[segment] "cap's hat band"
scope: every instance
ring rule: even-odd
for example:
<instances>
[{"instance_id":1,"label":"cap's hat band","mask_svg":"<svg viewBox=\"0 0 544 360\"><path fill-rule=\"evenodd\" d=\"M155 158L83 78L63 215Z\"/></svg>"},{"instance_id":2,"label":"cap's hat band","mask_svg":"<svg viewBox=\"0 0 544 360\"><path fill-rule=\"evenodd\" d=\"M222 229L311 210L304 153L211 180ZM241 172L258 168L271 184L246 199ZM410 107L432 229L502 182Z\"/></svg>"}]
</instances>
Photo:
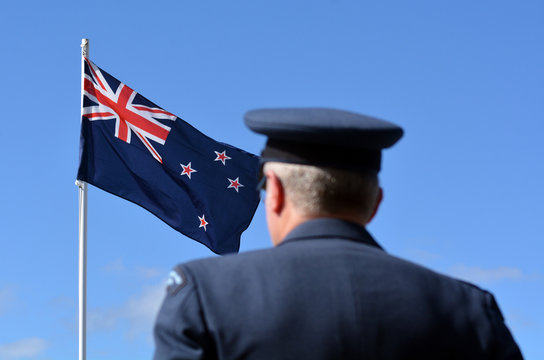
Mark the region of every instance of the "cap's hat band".
<instances>
[{"instance_id":1,"label":"cap's hat band","mask_svg":"<svg viewBox=\"0 0 544 360\"><path fill-rule=\"evenodd\" d=\"M261 155L261 162L268 162L272 161L301 164L336 168L357 171L372 171L379 172L381 167L381 150L371 149L356 149L352 147L347 147L327 145L321 146L315 144L297 143L269 138L265 147Z\"/></svg>"}]
</instances>

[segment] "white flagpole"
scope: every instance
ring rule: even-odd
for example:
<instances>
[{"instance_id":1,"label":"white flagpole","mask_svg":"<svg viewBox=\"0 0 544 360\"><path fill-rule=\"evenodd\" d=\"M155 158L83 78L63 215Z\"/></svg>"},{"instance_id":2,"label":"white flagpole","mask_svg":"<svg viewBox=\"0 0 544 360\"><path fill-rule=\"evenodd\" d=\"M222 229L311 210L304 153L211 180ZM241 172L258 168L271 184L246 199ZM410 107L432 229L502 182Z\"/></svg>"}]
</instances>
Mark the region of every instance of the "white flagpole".
<instances>
[{"instance_id":1,"label":"white flagpole","mask_svg":"<svg viewBox=\"0 0 544 360\"><path fill-rule=\"evenodd\" d=\"M79 188L79 360L86 360L86 287L87 253L87 183L83 181L77 180L76 184ZM81 112L83 112L84 70L84 57L89 57L89 44L88 39L82 39L81 48L82 48L81 71Z\"/></svg>"}]
</instances>

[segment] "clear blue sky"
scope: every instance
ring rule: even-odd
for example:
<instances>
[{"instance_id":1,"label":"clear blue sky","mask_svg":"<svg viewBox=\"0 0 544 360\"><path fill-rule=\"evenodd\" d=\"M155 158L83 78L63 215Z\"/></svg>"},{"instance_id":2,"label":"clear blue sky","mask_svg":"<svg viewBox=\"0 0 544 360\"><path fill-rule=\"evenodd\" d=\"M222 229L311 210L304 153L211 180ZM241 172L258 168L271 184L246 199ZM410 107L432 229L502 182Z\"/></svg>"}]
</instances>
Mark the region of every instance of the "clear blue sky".
<instances>
[{"instance_id":1,"label":"clear blue sky","mask_svg":"<svg viewBox=\"0 0 544 360\"><path fill-rule=\"evenodd\" d=\"M513 334L527 359L543 359L544 319L543 217L544 49L544 3L540 1L358 1L354 0L304 1L96 1L14 1L4 4L0 18L2 128L0 132L1 194L0 217L0 359L73 359L77 357L77 189L74 184L78 158L80 111L80 38L90 38L90 57L95 63L154 102L186 120L211 137L258 154L265 140L244 128L243 113L252 108L282 106L328 106L359 112L396 122L405 128L404 140L385 153L381 178L386 200L369 230L388 251L441 272L467 279L495 293ZM88 358L93 359L149 359L153 353L152 324L169 269L177 263L213 254L205 247L182 236L139 207L91 187L89 194L88 301ZM270 246L261 207L242 239L242 251Z\"/></svg>"}]
</instances>

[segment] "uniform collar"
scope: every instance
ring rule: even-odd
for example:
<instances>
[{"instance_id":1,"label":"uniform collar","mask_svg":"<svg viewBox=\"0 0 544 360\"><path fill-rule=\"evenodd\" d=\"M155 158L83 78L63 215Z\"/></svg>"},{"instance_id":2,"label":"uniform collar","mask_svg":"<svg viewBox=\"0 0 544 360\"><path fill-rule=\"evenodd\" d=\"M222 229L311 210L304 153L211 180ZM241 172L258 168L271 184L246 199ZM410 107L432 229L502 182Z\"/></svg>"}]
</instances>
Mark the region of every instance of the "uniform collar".
<instances>
[{"instance_id":1,"label":"uniform collar","mask_svg":"<svg viewBox=\"0 0 544 360\"><path fill-rule=\"evenodd\" d=\"M289 242L301 240L318 239L332 239L332 238L349 240L366 244L384 250L372 237L365 228L358 224L349 221L333 218L319 218L307 221L299 225L288 234L278 246L282 245Z\"/></svg>"}]
</instances>

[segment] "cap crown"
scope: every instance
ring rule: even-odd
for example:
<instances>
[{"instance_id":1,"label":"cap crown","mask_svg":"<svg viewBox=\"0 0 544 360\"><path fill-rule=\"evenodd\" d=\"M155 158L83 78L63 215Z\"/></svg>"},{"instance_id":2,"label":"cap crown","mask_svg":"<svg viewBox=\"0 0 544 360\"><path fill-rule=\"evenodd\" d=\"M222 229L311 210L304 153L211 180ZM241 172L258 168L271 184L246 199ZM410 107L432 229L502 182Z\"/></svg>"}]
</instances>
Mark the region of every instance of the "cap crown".
<instances>
[{"instance_id":1,"label":"cap crown","mask_svg":"<svg viewBox=\"0 0 544 360\"><path fill-rule=\"evenodd\" d=\"M327 108L276 108L274 109L258 109L247 112L245 116L245 123L253 131L267 136L271 139L282 140L297 143L308 143L370 149L381 149L390 147L402 137L403 133L402 128L390 122L372 117L347 111Z\"/></svg>"}]
</instances>

